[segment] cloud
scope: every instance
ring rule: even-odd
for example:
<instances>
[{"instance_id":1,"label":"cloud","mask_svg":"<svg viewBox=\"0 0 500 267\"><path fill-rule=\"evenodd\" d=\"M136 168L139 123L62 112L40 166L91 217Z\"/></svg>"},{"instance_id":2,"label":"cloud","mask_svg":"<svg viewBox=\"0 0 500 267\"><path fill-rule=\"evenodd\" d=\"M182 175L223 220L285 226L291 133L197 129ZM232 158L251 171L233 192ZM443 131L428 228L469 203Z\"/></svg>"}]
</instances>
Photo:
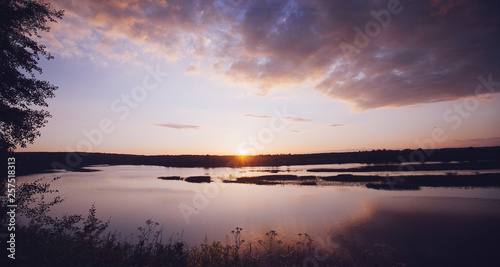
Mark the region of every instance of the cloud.
<instances>
[{"instance_id":1,"label":"cloud","mask_svg":"<svg viewBox=\"0 0 500 267\"><path fill-rule=\"evenodd\" d=\"M159 126L168 128L179 129L199 129L200 127L201 126L191 125L175 123L168 123L166 124L156 124Z\"/></svg>"},{"instance_id":2,"label":"cloud","mask_svg":"<svg viewBox=\"0 0 500 267\"><path fill-rule=\"evenodd\" d=\"M282 119L290 120L291 121L300 123L305 122L310 122L313 120L300 118L294 117L283 117Z\"/></svg>"},{"instance_id":3,"label":"cloud","mask_svg":"<svg viewBox=\"0 0 500 267\"><path fill-rule=\"evenodd\" d=\"M86 1L56 1L57 7L66 10L66 15L47 40L52 46L51 51L64 53L66 57L75 56L100 58L109 56L122 61L133 60L142 54L172 59L191 58L211 60L210 75L220 75L234 82L252 84L262 95L277 87L312 84L312 90L329 98L351 103L359 110L387 107L396 107L453 100L474 95L479 76L493 75L494 82L500 75L500 67L496 59L500 58L500 4L495 1L462 1L444 0L400 1L401 13L391 15L390 21L381 25L389 0L375 1L279 0L274 1L224 0L159 1L113 0L107 1L90 0ZM354 41L366 39L361 48L347 58L340 44L355 45ZM372 31L372 37L361 38L356 28L365 34L367 29ZM197 69L194 65L185 72L190 73Z\"/></svg>"},{"instance_id":4,"label":"cloud","mask_svg":"<svg viewBox=\"0 0 500 267\"><path fill-rule=\"evenodd\" d=\"M328 125L328 127L339 127L344 125L342 124L332 124Z\"/></svg>"},{"instance_id":5,"label":"cloud","mask_svg":"<svg viewBox=\"0 0 500 267\"><path fill-rule=\"evenodd\" d=\"M210 66L210 69L215 71L219 71L223 69L225 66L225 61L221 59L219 60Z\"/></svg>"},{"instance_id":6,"label":"cloud","mask_svg":"<svg viewBox=\"0 0 500 267\"><path fill-rule=\"evenodd\" d=\"M185 71L185 74L192 75L192 74L196 74L199 70L201 63L199 62L194 62L190 64L189 64Z\"/></svg>"},{"instance_id":7,"label":"cloud","mask_svg":"<svg viewBox=\"0 0 500 267\"><path fill-rule=\"evenodd\" d=\"M266 118L271 118L270 116L260 115L248 114L243 115L246 117L260 118L264 118L268 119Z\"/></svg>"},{"instance_id":8,"label":"cloud","mask_svg":"<svg viewBox=\"0 0 500 267\"><path fill-rule=\"evenodd\" d=\"M491 26L498 23L498 18L488 15L492 10L499 10L497 4L490 6L484 3L466 2L454 3L454 7L445 7L450 1L426 1L417 3L402 2L405 6L399 17L393 16L391 24L364 49L350 60L340 59L333 65L329 76L316 85L315 90L333 99L338 99L352 103L360 110L382 107L393 107L453 100L463 97L474 95L475 90L479 83L477 77L481 75L486 76L492 73L498 73L499 67L492 64L488 57L498 57L500 53L491 48L499 45L499 38L489 38L488 36L498 36L498 27ZM366 78L356 79L361 73ZM353 37L346 40L352 42ZM361 22L358 26L365 26Z\"/></svg>"},{"instance_id":9,"label":"cloud","mask_svg":"<svg viewBox=\"0 0 500 267\"><path fill-rule=\"evenodd\" d=\"M303 122L310 122L313 120L301 118L295 117L283 117L280 119L288 120L294 122L302 123ZM246 114L243 116L248 117L259 118L263 118L267 119L272 117L264 115L262 115Z\"/></svg>"}]
</instances>

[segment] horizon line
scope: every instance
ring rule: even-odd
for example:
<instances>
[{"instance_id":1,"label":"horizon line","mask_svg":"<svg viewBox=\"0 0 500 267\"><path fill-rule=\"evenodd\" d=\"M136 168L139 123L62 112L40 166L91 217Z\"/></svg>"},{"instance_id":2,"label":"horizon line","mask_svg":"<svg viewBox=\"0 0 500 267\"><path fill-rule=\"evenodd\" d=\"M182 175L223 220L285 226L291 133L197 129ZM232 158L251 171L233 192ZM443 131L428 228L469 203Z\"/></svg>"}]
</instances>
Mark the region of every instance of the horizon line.
<instances>
[{"instance_id":1,"label":"horizon line","mask_svg":"<svg viewBox=\"0 0 500 267\"><path fill-rule=\"evenodd\" d=\"M182 154L136 154L128 153L106 152L101 152L95 151L90 152L76 151L20 151L8 152L13 154L18 153L67 153L90 154L102 154L123 155L146 156L234 156L239 157L268 156L296 155L308 155L319 154L342 153L356 153L376 151L394 151L417 150L430 150L453 149L480 148L495 148L500 147L500 145L495 145L493 146L474 146L452 147L428 148L421 148L387 149L352 149L323 152L296 153L284 153L262 154L239 155L237 154Z\"/></svg>"}]
</instances>

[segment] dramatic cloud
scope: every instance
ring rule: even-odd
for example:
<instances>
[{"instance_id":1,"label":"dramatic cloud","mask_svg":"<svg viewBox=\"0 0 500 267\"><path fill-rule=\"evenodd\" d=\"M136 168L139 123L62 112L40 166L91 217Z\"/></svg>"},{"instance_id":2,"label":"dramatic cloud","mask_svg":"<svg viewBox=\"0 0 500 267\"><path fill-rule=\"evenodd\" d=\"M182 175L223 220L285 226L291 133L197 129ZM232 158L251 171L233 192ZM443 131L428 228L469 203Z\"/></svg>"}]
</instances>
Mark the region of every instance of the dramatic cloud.
<instances>
[{"instance_id":1,"label":"dramatic cloud","mask_svg":"<svg viewBox=\"0 0 500 267\"><path fill-rule=\"evenodd\" d=\"M246 114L243 116L247 117L260 118L271 118L270 116L260 115Z\"/></svg>"},{"instance_id":2,"label":"dramatic cloud","mask_svg":"<svg viewBox=\"0 0 500 267\"><path fill-rule=\"evenodd\" d=\"M200 127L201 126L191 125L184 124L172 123L168 123L166 124L156 124L159 126L168 128L179 129L199 129Z\"/></svg>"},{"instance_id":3,"label":"dramatic cloud","mask_svg":"<svg viewBox=\"0 0 500 267\"><path fill-rule=\"evenodd\" d=\"M91 51L123 61L135 59L137 52L175 59L183 57L209 61L212 75L221 75L233 81L252 84L263 94L277 86L312 84L312 90L333 99L352 103L359 110L383 107L393 107L451 100L474 95L479 76L487 77L491 73L495 82L500 81L500 68L497 61L500 56L500 3L496 1L477 1L429 0L418 1L400 0L361 1L309 0L255 1L246 0L180 1L95 0L79 1L61 0L53 3L66 11L66 17L47 39L50 49L68 56L85 56L100 58ZM185 72L197 71L193 64Z\"/></svg>"}]
</instances>

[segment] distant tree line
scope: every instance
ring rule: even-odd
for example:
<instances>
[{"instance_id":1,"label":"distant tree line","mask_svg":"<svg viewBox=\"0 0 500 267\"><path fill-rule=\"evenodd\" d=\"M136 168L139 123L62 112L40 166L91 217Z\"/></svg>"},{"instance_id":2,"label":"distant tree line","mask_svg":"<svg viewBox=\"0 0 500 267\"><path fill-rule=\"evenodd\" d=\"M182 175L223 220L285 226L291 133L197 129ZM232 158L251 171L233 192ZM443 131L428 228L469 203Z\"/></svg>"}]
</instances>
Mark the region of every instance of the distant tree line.
<instances>
[{"instance_id":1,"label":"distant tree line","mask_svg":"<svg viewBox=\"0 0 500 267\"><path fill-rule=\"evenodd\" d=\"M78 171L85 171L84 167L103 164L116 165L150 165L172 167L202 167L206 168L221 167L264 166L276 166L299 165L358 163L390 163L434 161L444 162L457 161L472 161L491 160L500 161L500 147L492 147L474 148L452 148L432 150L377 150L357 152L324 153L314 154L287 154L275 155L237 156L193 155L165 155L151 156L120 154L88 153L85 157L81 157L81 161L76 167L66 163L71 153L59 152L29 152L15 153L17 164L18 175L47 171L51 171L55 166L61 168L68 166L67 170Z\"/></svg>"}]
</instances>

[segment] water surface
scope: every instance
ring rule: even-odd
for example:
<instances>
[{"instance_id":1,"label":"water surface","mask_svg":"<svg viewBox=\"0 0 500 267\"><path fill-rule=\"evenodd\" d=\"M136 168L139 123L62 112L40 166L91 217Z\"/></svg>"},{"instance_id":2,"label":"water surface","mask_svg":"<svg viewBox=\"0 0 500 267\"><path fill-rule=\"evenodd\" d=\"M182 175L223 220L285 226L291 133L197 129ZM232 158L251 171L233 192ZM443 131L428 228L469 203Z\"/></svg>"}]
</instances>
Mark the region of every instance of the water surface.
<instances>
[{"instance_id":1,"label":"water surface","mask_svg":"<svg viewBox=\"0 0 500 267\"><path fill-rule=\"evenodd\" d=\"M182 181L172 181L158 180L158 176L178 176L209 175L216 180L230 177L255 176L282 171L302 176L312 166L229 168L171 168L152 166L93 166L98 172L63 172L19 177L19 182L32 181L41 177L51 178L61 176L59 180L54 181L52 187L59 190L59 194L67 200L53 208L53 214L59 216L66 214L86 214L91 205L95 203L98 217L105 220L110 219L110 229L120 231L123 237L132 233L137 234L137 227L144 225L145 220L152 219L165 226L166 235L179 236L190 245L200 244L205 240L222 240L236 227L243 227L244 239L255 244L267 231L276 230L283 241L292 241L300 233L307 233L315 240L328 240L350 246L353 253L366 249L375 251L381 247L396 251L393 257L402 262L418 262L423 259L414 255L422 254L428 260L446 259L445 264L458 257L450 255L465 250L471 255L481 254L484 259L495 254L494 249L499 249L500 232L497 228L500 222L500 188L430 188L424 187L417 191L406 191L374 190L359 186L301 186L289 184L270 186L213 182L199 184ZM319 167L332 167L330 164ZM186 211L193 212L190 216Z\"/></svg>"}]
</instances>

